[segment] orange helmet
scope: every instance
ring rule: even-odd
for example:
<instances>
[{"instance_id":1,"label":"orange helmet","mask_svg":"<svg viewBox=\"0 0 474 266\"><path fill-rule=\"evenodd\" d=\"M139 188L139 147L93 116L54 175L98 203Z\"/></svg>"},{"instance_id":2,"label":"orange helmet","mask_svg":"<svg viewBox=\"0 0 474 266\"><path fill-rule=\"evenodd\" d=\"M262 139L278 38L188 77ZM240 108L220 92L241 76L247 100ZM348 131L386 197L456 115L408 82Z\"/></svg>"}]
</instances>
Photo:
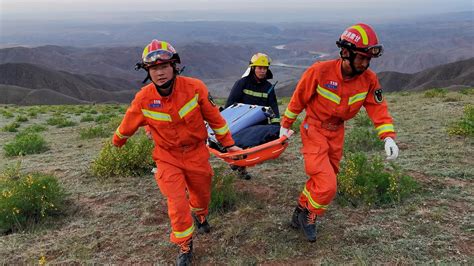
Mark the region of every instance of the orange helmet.
<instances>
[{"instance_id":1,"label":"orange helmet","mask_svg":"<svg viewBox=\"0 0 474 266\"><path fill-rule=\"evenodd\" d=\"M141 63L143 68L148 68L154 65L170 62L180 63L180 58L178 54L172 45L167 42L154 39L151 43L146 46L145 47L142 54L142 61Z\"/></svg>"},{"instance_id":2,"label":"orange helmet","mask_svg":"<svg viewBox=\"0 0 474 266\"><path fill-rule=\"evenodd\" d=\"M383 45L379 43L378 38L375 32L368 24L358 23L346 29L341 35L339 39L336 43L339 48L346 48L355 52L360 53L366 56L371 57L378 57L382 55L383 51Z\"/></svg>"}]
</instances>

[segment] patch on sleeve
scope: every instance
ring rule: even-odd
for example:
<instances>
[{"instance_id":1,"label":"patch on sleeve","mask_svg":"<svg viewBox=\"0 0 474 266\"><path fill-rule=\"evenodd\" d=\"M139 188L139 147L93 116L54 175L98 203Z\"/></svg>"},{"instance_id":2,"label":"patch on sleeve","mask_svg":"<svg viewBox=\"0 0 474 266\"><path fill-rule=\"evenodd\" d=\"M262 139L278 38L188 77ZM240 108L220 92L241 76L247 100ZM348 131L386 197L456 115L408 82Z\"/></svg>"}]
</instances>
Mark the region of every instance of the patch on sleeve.
<instances>
[{"instance_id":1,"label":"patch on sleeve","mask_svg":"<svg viewBox=\"0 0 474 266\"><path fill-rule=\"evenodd\" d=\"M374 98L376 102L380 104L381 103L383 102L383 89L381 88L374 91Z\"/></svg>"},{"instance_id":2,"label":"patch on sleeve","mask_svg":"<svg viewBox=\"0 0 474 266\"><path fill-rule=\"evenodd\" d=\"M213 98L209 92L208 99L211 104L211 105L215 107L216 105L216 103L215 103Z\"/></svg>"}]
</instances>

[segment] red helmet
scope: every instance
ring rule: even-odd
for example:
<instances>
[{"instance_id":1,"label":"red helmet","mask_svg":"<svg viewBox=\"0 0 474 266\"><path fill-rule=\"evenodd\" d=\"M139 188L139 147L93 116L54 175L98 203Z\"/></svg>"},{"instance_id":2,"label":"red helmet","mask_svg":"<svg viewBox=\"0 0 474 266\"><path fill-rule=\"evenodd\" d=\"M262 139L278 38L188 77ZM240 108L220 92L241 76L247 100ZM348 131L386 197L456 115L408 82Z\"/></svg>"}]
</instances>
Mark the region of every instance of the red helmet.
<instances>
[{"instance_id":1,"label":"red helmet","mask_svg":"<svg viewBox=\"0 0 474 266\"><path fill-rule=\"evenodd\" d=\"M180 63L180 58L178 54L172 45L167 42L154 39L151 43L146 46L145 47L142 54L142 65L144 68L148 68L151 66L164 63L171 62Z\"/></svg>"},{"instance_id":2,"label":"red helmet","mask_svg":"<svg viewBox=\"0 0 474 266\"><path fill-rule=\"evenodd\" d=\"M369 57L378 57L382 55L383 51L383 45L379 43L377 36L375 32L368 24L358 23L346 29L341 35L339 39L336 43L339 48L346 48Z\"/></svg>"}]
</instances>

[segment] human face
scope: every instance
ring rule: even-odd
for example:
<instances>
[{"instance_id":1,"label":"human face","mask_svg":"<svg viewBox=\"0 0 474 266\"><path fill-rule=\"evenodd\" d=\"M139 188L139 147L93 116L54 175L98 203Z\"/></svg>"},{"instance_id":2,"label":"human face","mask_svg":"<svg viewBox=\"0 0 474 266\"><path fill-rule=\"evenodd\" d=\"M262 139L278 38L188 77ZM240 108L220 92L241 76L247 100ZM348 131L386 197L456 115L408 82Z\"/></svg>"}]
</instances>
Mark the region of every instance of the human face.
<instances>
[{"instance_id":1,"label":"human face","mask_svg":"<svg viewBox=\"0 0 474 266\"><path fill-rule=\"evenodd\" d=\"M151 78L153 82L159 86L160 86L164 84L173 78L174 74L174 70L171 64L172 63L163 63L165 64L161 64L155 65L149 68L149 73Z\"/></svg>"},{"instance_id":2,"label":"human face","mask_svg":"<svg viewBox=\"0 0 474 266\"><path fill-rule=\"evenodd\" d=\"M268 68L269 67L261 66L256 66L255 69L255 74L258 79L265 79Z\"/></svg>"},{"instance_id":3,"label":"human face","mask_svg":"<svg viewBox=\"0 0 474 266\"><path fill-rule=\"evenodd\" d=\"M361 73L366 70L369 66L371 59L371 57L369 57L360 53L357 53L356 51L356 56L354 60L354 66L357 71L357 72Z\"/></svg>"}]
</instances>

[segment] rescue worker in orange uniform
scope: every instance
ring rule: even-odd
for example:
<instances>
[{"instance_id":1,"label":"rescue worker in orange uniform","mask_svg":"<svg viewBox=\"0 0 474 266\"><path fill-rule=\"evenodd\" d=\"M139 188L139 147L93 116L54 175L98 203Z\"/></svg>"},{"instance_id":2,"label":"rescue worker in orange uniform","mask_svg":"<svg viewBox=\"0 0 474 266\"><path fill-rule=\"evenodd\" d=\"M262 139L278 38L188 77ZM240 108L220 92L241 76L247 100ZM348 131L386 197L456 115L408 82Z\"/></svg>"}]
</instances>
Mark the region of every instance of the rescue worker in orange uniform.
<instances>
[{"instance_id":1,"label":"rescue worker in orange uniform","mask_svg":"<svg viewBox=\"0 0 474 266\"><path fill-rule=\"evenodd\" d=\"M265 124L269 123L278 125L280 122L280 117L276 95L273 85L268 80L273 78L273 74L269 68L271 61L270 57L263 53L257 53L252 56L246 72L243 74L242 78L236 81L230 93L225 106L226 108L236 103L241 103L253 105L270 106L275 116L268 121L264 121ZM246 167L235 166L231 165L231 169L238 171L240 177L247 180L251 179L253 177L247 171Z\"/></svg>"},{"instance_id":2,"label":"rescue worker in orange uniform","mask_svg":"<svg viewBox=\"0 0 474 266\"><path fill-rule=\"evenodd\" d=\"M113 137L113 145L120 147L125 144L128 138L134 134L139 127L147 125L155 145L153 156L157 169L155 176L156 181L163 195L167 198L168 212L172 229L170 240L180 246L180 250L177 260L178 265L189 265L192 257L192 237L196 226L198 231L208 233L211 229L206 219L211 193L211 179L213 172L208 160L209 154L205 142L208 136L204 120L207 121L216 134L217 138L228 151L237 151L242 149L235 146L226 122L221 116L218 108L214 103L204 83L197 79L181 76L176 65L180 63L180 57L174 48L168 43L163 41L154 40L145 47L142 56L142 62L136 65L145 69L152 82L145 86L136 94L121 123Z\"/></svg>"},{"instance_id":3,"label":"rescue worker in orange uniform","mask_svg":"<svg viewBox=\"0 0 474 266\"><path fill-rule=\"evenodd\" d=\"M383 47L379 42L375 31L368 25L360 23L347 28L336 43L340 50L340 59L315 63L304 72L288 105L281 123L280 136L287 135L289 129L299 114L305 109L306 115L301 125L302 153L304 157L305 171L309 177L299 197L298 204L293 214L291 222L293 227L302 229L307 239L313 243L316 239L316 217L323 215L336 194L337 183L336 176L339 170L339 163L343 153L344 131L344 121L351 119L358 113L361 107L365 108L377 131L380 139L385 141L385 148L387 155L387 159L395 159L398 155L398 148L394 140L396 136L392 118L388 111L387 104L383 96L381 87L375 73L368 68L371 59L382 55Z\"/></svg>"}]
</instances>

